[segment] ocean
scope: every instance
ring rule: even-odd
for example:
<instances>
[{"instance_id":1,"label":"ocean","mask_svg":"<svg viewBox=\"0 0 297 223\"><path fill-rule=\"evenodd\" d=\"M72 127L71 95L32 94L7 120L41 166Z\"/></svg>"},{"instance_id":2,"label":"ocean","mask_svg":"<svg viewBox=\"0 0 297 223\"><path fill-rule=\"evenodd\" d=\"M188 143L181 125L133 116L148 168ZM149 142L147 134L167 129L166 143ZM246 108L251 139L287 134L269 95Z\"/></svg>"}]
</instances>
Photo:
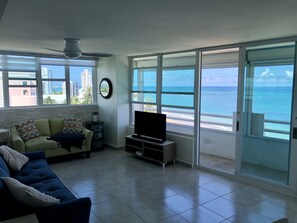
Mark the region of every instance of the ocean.
<instances>
[{"instance_id":1,"label":"ocean","mask_svg":"<svg viewBox=\"0 0 297 223\"><path fill-rule=\"evenodd\" d=\"M290 121L292 97L292 87L255 87L251 95L247 95L246 98L252 108L252 113L261 113L265 114L265 119L268 119L280 121ZM201 92L201 113L224 115L232 116L237 109L237 87L208 86L206 87L202 87ZM163 94L162 99L162 105L171 105L180 106L193 107L193 95L185 95L179 94L177 95ZM193 87L176 86L172 87L168 86L163 88L163 91L168 92L193 92ZM146 94L147 100L150 101L154 101L150 94ZM155 87L148 87L144 90L155 90Z\"/></svg>"}]
</instances>

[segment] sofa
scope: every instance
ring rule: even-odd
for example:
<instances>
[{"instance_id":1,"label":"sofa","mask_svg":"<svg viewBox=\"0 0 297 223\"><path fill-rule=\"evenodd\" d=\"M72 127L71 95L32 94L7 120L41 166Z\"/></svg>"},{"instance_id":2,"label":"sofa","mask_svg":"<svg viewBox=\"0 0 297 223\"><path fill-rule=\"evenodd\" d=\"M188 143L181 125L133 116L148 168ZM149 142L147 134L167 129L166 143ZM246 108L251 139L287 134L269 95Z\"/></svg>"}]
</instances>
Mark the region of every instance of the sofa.
<instances>
[{"instance_id":1,"label":"sofa","mask_svg":"<svg viewBox=\"0 0 297 223\"><path fill-rule=\"evenodd\" d=\"M37 137L34 137L28 140L24 140L19 133L17 129L17 125L11 128L11 139L12 147L16 150L22 153L28 152L32 152L41 150L45 151L46 158L60 156L77 153L85 153L87 157L90 157L91 144L91 140L93 135L93 132L89 130L82 126L81 129L81 134L85 136L85 138L82 143L81 147L72 146L68 148L63 147L63 144L58 141L52 140L50 139L63 131L65 127L64 128L65 118L55 118L51 119L44 119L34 120L34 127L36 127L38 132L39 133Z\"/></svg>"},{"instance_id":2,"label":"sofa","mask_svg":"<svg viewBox=\"0 0 297 223\"><path fill-rule=\"evenodd\" d=\"M77 198L71 193L51 169L47 163L44 151L34 152L23 154L30 159L23 165L19 171L14 171L0 154L0 178L1 176L0 185L0 221L16 218L34 213L40 223L51 223L55 222L72 223L85 223L89 222L89 219L91 207L91 201L89 197ZM40 192L46 194L46 196L51 196L55 199L59 199L59 203L44 207L33 207L27 205L15 198L16 196L9 189L3 180L6 178L12 178L23 184L35 189Z\"/></svg>"}]
</instances>

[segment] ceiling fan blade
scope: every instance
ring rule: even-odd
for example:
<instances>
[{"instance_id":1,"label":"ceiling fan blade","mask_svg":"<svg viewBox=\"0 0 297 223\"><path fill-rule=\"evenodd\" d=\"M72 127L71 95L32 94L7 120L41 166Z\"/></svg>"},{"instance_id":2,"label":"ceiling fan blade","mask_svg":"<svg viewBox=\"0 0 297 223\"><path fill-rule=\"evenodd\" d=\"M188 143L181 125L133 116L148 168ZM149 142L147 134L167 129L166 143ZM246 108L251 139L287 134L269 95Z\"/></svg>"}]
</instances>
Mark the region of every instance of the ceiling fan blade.
<instances>
[{"instance_id":1,"label":"ceiling fan blade","mask_svg":"<svg viewBox=\"0 0 297 223\"><path fill-rule=\"evenodd\" d=\"M83 51L81 55L83 56L94 57L111 57L112 55L113 54L105 53L83 53Z\"/></svg>"},{"instance_id":2,"label":"ceiling fan blade","mask_svg":"<svg viewBox=\"0 0 297 223\"><path fill-rule=\"evenodd\" d=\"M55 52L65 53L63 51L49 48L44 48Z\"/></svg>"}]
</instances>

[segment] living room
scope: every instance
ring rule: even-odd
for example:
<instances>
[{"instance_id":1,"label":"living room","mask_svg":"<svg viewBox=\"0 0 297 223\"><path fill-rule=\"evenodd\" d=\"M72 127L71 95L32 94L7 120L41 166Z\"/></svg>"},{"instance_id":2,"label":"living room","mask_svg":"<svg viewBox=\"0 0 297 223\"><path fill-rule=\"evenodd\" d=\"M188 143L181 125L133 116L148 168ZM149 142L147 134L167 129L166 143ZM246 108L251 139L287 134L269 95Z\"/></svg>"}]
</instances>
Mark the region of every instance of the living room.
<instances>
[{"instance_id":1,"label":"living room","mask_svg":"<svg viewBox=\"0 0 297 223\"><path fill-rule=\"evenodd\" d=\"M100 120L104 121L104 143L110 148L123 152L126 136L134 133L134 110L151 110L167 114L169 121L167 139L176 142L176 160L178 165L199 169L279 192L295 196L297 189L295 182L295 140L292 134L296 125L293 117L296 112L295 104L284 105L286 118L263 117L260 113L262 107L250 100L250 109L259 106L245 121L250 121L248 129L250 138L244 136L245 129L238 130L245 119L235 112L244 113L248 107L242 108L246 97L244 86L252 76L252 72L245 76L244 70L254 70L255 77L261 60L263 68L261 79L275 77L271 82L278 82L282 88L290 86L290 97L294 98L295 94L293 77L295 60L294 53L296 37L296 25L293 21L296 16L294 10L295 2L269 4L268 2L240 3L236 1L211 4L205 1L189 2L175 1L174 3L164 2L113 1L109 2L88 1L84 6L80 1L75 1L70 4L66 1L60 1L54 6L50 1L41 3L33 1L20 2L14 1L1 1L0 40L1 56L32 57L36 58L36 69L38 73L49 66L66 66L65 80L72 80L72 66L85 66L79 62L91 60L96 65L89 65L92 76L92 102L76 104L68 97L65 102L48 105L42 100L46 94L42 92L41 82L63 81L59 78L49 80L36 78L36 83L29 87L36 88L36 103L32 106L15 105L5 96L11 94L12 85L3 87L0 93L3 98L0 110L0 129L10 129L17 123L31 118L38 119L63 118L71 116L79 118L86 122L91 120L92 113L98 112ZM237 79L231 83L226 74L227 87L236 87L237 101L233 103L236 108L228 115L219 112L215 115L199 106L204 105L208 99L199 93L205 87L214 87L205 82L208 74L204 73L206 69L220 69L217 73L223 73L224 64L235 64ZM164 83L170 83L170 79L161 79L173 69L186 71L191 90L186 92L164 91ZM63 50L65 46L63 38L80 38L79 48L82 54L89 52L94 56L75 59L64 60ZM146 70L154 71L156 79L154 93L156 97L147 101L138 95L153 93L139 86L134 77L143 77ZM113 90L110 98L101 97L99 85L102 78L107 78L111 81ZM193 100L191 105L164 104L161 100L182 97ZM281 81L273 69L275 65L281 63L285 64L281 75L286 74L290 82ZM263 55L275 64L263 65ZM16 80L20 77L10 79L1 78L0 83L9 83L12 79ZM1 64L3 74L10 69ZM218 95L215 103L223 102L228 99L220 100ZM92 154L98 160L101 152ZM287 49L286 53L277 50L280 48ZM245 65L244 54L249 59ZM268 13L263 17L264 7ZM67 162L58 165L67 167ZM95 53L102 55L96 59ZM268 153L264 148L272 148ZM273 168L273 173L266 171ZM275 55L268 58L266 54ZM275 104L279 102L274 96ZM262 167L255 171L257 165ZM217 95L224 93L216 91ZM219 107L224 110L223 104ZM188 124L179 124L183 121Z\"/></svg>"}]
</instances>

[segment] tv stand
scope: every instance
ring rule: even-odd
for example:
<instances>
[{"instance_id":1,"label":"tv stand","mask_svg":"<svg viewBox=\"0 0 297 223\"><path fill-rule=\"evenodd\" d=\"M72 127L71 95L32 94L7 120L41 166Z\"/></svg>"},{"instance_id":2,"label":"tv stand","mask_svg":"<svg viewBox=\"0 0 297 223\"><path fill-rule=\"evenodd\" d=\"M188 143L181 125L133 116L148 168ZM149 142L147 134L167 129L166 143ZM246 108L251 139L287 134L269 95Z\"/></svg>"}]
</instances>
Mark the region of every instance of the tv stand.
<instances>
[{"instance_id":1,"label":"tv stand","mask_svg":"<svg viewBox=\"0 0 297 223\"><path fill-rule=\"evenodd\" d=\"M164 141L163 140L154 138L148 137L141 135L133 134L132 137L135 138L141 139L147 141L158 143L163 143Z\"/></svg>"},{"instance_id":2,"label":"tv stand","mask_svg":"<svg viewBox=\"0 0 297 223\"><path fill-rule=\"evenodd\" d=\"M126 136L126 152L129 152L134 154L145 159L157 162L158 162L163 165L163 169L167 163L173 161L175 164L176 154L176 143L172 141L167 140L163 142L152 142L152 141L136 137L133 135L129 135L131 136Z\"/></svg>"}]
</instances>

